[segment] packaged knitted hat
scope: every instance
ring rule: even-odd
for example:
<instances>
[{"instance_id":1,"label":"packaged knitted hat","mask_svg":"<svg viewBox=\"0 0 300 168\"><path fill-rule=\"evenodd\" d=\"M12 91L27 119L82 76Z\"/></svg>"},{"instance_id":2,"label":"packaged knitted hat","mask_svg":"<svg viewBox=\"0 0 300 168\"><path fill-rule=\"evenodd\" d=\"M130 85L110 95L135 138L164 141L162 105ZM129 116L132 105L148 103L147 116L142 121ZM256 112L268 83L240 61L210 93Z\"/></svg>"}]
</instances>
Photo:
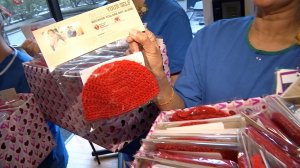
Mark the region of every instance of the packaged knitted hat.
<instances>
[{"instance_id":1,"label":"packaged knitted hat","mask_svg":"<svg viewBox=\"0 0 300 168\"><path fill-rule=\"evenodd\" d=\"M133 61L124 60L122 61L118 61L106 64L100 67L94 71L87 81L83 89L82 94L82 101L86 120L90 121L109 118L116 117L120 115L131 111L145 104L149 101L155 96L159 93L159 88L156 80L153 74L145 67Z\"/></svg>"}]
</instances>

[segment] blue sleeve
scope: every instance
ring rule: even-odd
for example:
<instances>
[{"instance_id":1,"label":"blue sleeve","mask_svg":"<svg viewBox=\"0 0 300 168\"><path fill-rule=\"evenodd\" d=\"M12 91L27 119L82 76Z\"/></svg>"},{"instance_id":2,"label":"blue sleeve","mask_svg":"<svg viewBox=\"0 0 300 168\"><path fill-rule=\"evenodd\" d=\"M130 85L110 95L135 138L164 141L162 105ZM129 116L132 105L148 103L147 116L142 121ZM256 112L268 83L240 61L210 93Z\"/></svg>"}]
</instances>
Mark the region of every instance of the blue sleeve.
<instances>
[{"instance_id":1,"label":"blue sleeve","mask_svg":"<svg viewBox=\"0 0 300 168\"><path fill-rule=\"evenodd\" d=\"M197 33L190 46L187 52L185 60L183 69L180 75L175 84L174 89L183 100L185 104L186 107L191 107L202 104L202 99L204 95L204 90L203 92L204 85L203 81L205 77L204 69L203 65L205 54L203 50L204 46L202 34L203 29L201 31Z\"/></svg>"},{"instance_id":2,"label":"blue sleeve","mask_svg":"<svg viewBox=\"0 0 300 168\"><path fill-rule=\"evenodd\" d=\"M176 11L169 18L167 23L163 29L162 33L164 40L165 43L167 47L167 54L169 58L169 62L171 73L172 74L176 73L181 72L183 66L186 53L187 50L190 43L192 39L192 32L189 21L185 13L184 13L180 11Z\"/></svg>"},{"instance_id":3,"label":"blue sleeve","mask_svg":"<svg viewBox=\"0 0 300 168\"><path fill-rule=\"evenodd\" d=\"M32 60L33 58L25 53L21 51L18 50L18 58L23 62L27 62Z\"/></svg>"},{"instance_id":4,"label":"blue sleeve","mask_svg":"<svg viewBox=\"0 0 300 168\"><path fill-rule=\"evenodd\" d=\"M20 76L18 77L20 78L16 79L15 78L16 86L15 88L18 93L29 93L31 92L28 84L27 81L24 70L22 64L22 63L31 61L33 59L30 56L20 51L18 51L18 60L15 61L20 61L20 63L16 65L15 64L15 69L21 69L18 72Z\"/></svg>"},{"instance_id":5,"label":"blue sleeve","mask_svg":"<svg viewBox=\"0 0 300 168\"><path fill-rule=\"evenodd\" d=\"M15 59L11 65L6 71L5 73L0 76L0 90L12 88L15 88L17 93L29 93L30 91L30 89L27 82L22 64L24 62L30 61L32 58L26 54L21 52L22 51L17 51L17 55L16 55ZM14 56L12 53L5 58L5 60L0 63L0 70L2 70L11 62L14 57Z\"/></svg>"}]
</instances>

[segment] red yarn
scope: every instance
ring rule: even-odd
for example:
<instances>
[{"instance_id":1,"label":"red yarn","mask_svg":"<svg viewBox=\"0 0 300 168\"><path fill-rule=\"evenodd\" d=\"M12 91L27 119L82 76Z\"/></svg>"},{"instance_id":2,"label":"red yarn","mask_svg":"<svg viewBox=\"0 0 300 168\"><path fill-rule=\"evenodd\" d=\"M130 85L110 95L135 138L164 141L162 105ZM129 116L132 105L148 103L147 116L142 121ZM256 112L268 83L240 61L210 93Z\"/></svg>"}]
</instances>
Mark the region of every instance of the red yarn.
<instances>
[{"instance_id":1,"label":"red yarn","mask_svg":"<svg viewBox=\"0 0 300 168\"><path fill-rule=\"evenodd\" d=\"M238 155L238 162L239 168L249 168L247 161L247 159L244 153L240 152Z\"/></svg>"},{"instance_id":2,"label":"red yarn","mask_svg":"<svg viewBox=\"0 0 300 168\"><path fill-rule=\"evenodd\" d=\"M195 156L183 154L177 154L173 152L159 152L158 155L159 158L167 159L169 160L176 161L193 164L205 166L214 167L218 167L229 168L238 166L236 164L236 163L229 160L224 160L208 158Z\"/></svg>"},{"instance_id":3,"label":"red yarn","mask_svg":"<svg viewBox=\"0 0 300 168\"><path fill-rule=\"evenodd\" d=\"M248 129L248 135L258 144L265 148L268 151L273 155L284 163L289 167L300 166L299 164L295 162L292 158L289 157L287 153L286 153L274 144L273 143L258 132L254 128L250 127Z\"/></svg>"},{"instance_id":4,"label":"red yarn","mask_svg":"<svg viewBox=\"0 0 300 168\"><path fill-rule=\"evenodd\" d=\"M222 157L227 160L237 161L237 154L239 154L235 151L227 149L219 149L203 146L191 145L173 144L156 144L156 146L155 146L157 150L163 150L178 151L182 151L199 152L217 152L221 153Z\"/></svg>"},{"instance_id":5,"label":"red yarn","mask_svg":"<svg viewBox=\"0 0 300 168\"><path fill-rule=\"evenodd\" d=\"M251 161L252 167L257 168L266 168L266 167L260 154L258 153L255 154L251 156Z\"/></svg>"},{"instance_id":6,"label":"red yarn","mask_svg":"<svg viewBox=\"0 0 300 168\"><path fill-rule=\"evenodd\" d=\"M103 65L94 71L87 81L83 89L82 96L82 101L85 113L85 117L88 121L107 118L115 117L135 109L144 104L158 94L159 90L156 80L151 72L147 70L147 68L135 62L131 61L123 60Z\"/></svg>"},{"instance_id":7,"label":"red yarn","mask_svg":"<svg viewBox=\"0 0 300 168\"><path fill-rule=\"evenodd\" d=\"M258 115L258 119L262 122L265 128L271 132L269 133L264 131L260 131L260 133L269 139L270 141L278 146L284 151L296 157L297 159L299 151L298 150L298 146L295 144L284 134L283 133L278 126L274 124L268 116L263 113L262 113ZM273 119L277 120L276 115L277 114L275 114ZM285 121L279 121L281 124Z\"/></svg>"},{"instance_id":8,"label":"red yarn","mask_svg":"<svg viewBox=\"0 0 300 168\"><path fill-rule=\"evenodd\" d=\"M300 146L300 128L295 124L287 118L287 117L282 114L278 112L274 112L273 114L272 112L272 116L271 120L281 129L283 133L287 135L289 139L290 139L299 146Z\"/></svg>"},{"instance_id":9,"label":"red yarn","mask_svg":"<svg viewBox=\"0 0 300 168\"><path fill-rule=\"evenodd\" d=\"M197 106L199 107L192 108L188 110L179 110L174 113L170 119L170 121L176 121L193 120L205 119L216 118L231 116L228 114L221 110L218 110L212 107L204 106Z\"/></svg>"}]
</instances>

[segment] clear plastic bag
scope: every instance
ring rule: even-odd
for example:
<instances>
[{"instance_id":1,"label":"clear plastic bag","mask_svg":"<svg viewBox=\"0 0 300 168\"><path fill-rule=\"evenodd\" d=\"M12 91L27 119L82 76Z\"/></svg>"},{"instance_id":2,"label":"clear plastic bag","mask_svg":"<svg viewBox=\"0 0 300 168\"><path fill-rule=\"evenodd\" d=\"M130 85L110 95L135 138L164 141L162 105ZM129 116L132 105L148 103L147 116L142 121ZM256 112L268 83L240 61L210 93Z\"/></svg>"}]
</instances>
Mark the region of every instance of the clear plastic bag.
<instances>
[{"instance_id":1,"label":"clear plastic bag","mask_svg":"<svg viewBox=\"0 0 300 168\"><path fill-rule=\"evenodd\" d=\"M199 106L184 110L176 110L169 119L171 121L177 121L194 120L207 119L212 118L225 117L230 116L230 114L222 110L217 109L213 107L207 106Z\"/></svg>"},{"instance_id":2,"label":"clear plastic bag","mask_svg":"<svg viewBox=\"0 0 300 168\"><path fill-rule=\"evenodd\" d=\"M274 167L288 167L285 163L281 161L272 154L267 150L262 145L257 143L255 140L248 136L246 132L245 131L241 131L239 136L241 143L242 147L241 149L242 157L238 160L242 162L242 166L239 161L240 168L241 167L254 167L252 168L256 167L254 166L271 168Z\"/></svg>"},{"instance_id":3,"label":"clear plastic bag","mask_svg":"<svg viewBox=\"0 0 300 168\"><path fill-rule=\"evenodd\" d=\"M226 124L228 128L232 128L241 127L244 125L243 117L242 119L241 115L231 115L233 116L222 117L206 119L193 120L177 121L164 121L157 124L157 129L166 129L174 127L180 127L187 126L204 124L220 122L224 123L225 126Z\"/></svg>"},{"instance_id":4,"label":"clear plastic bag","mask_svg":"<svg viewBox=\"0 0 300 168\"><path fill-rule=\"evenodd\" d=\"M300 122L293 112L289 110L278 96L269 96L267 97L266 98L266 102L269 104L270 108L268 114L275 125L280 128L280 129L289 139L290 140L297 145L300 146Z\"/></svg>"},{"instance_id":5,"label":"clear plastic bag","mask_svg":"<svg viewBox=\"0 0 300 168\"><path fill-rule=\"evenodd\" d=\"M235 162L229 160L219 159L208 158L192 155L170 151L157 151L159 152L154 152L140 153L140 155L136 157L138 158L142 158L151 160L152 159L158 162L161 162L167 165L171 165L177 167L177 166L181 166L196 167L202 166L207 167L220 167L233 168L238 166Z\"/></svg>"},{"instance_id":6,"label":"clear plastic bag","mask_svg":"<svg viewBox=\"0 0 300 168\"><path fill-rule=\"evenodd\" d=\"M108 60L115 58L119 58L123 56L127 47L121 47L118 42L116 42L91 53L87 54L66 63L58 67L51 73L49 71L43 60L39 60L37 59L23 64L28 83L40 107L49 119L51 121L59 125L63 128L101 146L114 152L120 150L127 144L147 131L148 131L159 112L158 108L155 105L148 101L132 110L115 117L108 118L95 121L86 121L82 103L82 96L83 84L79 72L84 69ZM112 56L113 51L117 51Z\"/></svg>"},{"instance_id":7,"label":"clear plastic bag","mask_svg":"<svg viewBox=\"0 0 300 168\"><path fill-rule=\"evenodd\" d=\"M134 168L211 168L211 167L200 165L193 164L181 162L169 160L158 158L153 158L136 156L136 162L131 166Z\"/></svg>"},{"instance_id":8,"label":"clear plastic bag","mask_svg":"<svg viewBox=\"0 0 300 168\"><path fill-rule=\"evenodd\" d=\"M297 158L300 156L300 148L295 144L288 139L284 134L271 120L267 114L262 113L262 114L257 115L255 119L254 119L252 122L251 119L246 116L247 120L251 126L255 127L263 136L269 139L269 141L276 145L284 151L288 153L288 154ZM256 119L256 124L255 122L255 121Z\"/></svg>"},{"instance_id":9,"label":"clear plastic bag","mask_svg":"<svg viewBox=\"0 0 300 168\"><path fill-rule=\"evenodd\" d=\"M236 161L237 159L237 155L238 145L237 143L225 142L217 142L203 141L181 140L162 140L158 139L152 140L148 139L144 139L143 141L142 139L143 145L143 150L148 151L170 151L199 152L203 154L209 153L220 154L222 154L221 155L223 159Z\"/></svg>"},{"instance_id":10,"label":"clear plastic bag","mask_svg":"<svg viewBox=\"0 0 300 168\"><path fill-rule=\"evenodd\" d=\"M246 156L245 152L239 152L238 155L238 162L239 168L250 168L250 163L247 157Z\"/></svg>"},{"instance_id":11,"label":"clear plastic bag","mask_svg":"<svg viewBox=\"0 0 300 168\"><path fill-rule=\"evenodd\" d=\"M108 61L115 58L119 58L125 56L125 53L128 47L128 45L124 40L120 40L107 45L97 49L91 52L76 58L65 63L57 67L52 74L57 81L59 87L64 96L71 102L76 101L76 98L82 93L83 84L81 80L81 76L80 72L83 70L104 62Z\"/></svg>"},{"instance_id":12,"label":"clear plastic bag","mask_svg":"<svg viewBox=\"0 0 300 168\"><path fill-rule=\"evenodd\" d=\"M295 158L291 156L280 148L280 147L276 145L269 139L252 127L248 127L244 135L246 135L247 139L253 142L255 142L255 144L260 144L255 146L259 146L259 148L260 149L264 151L267 151L272 155L283 163L286 164L287 167L296 167L300 166L299 162L295 160ZM257 147L250 146L249 148L248 146L248 150L250 149L255 150L253 149L258 149Z\"/></svg>"},{"instance_id":13,"label":"clear plastic bag","mask_svg":"<svg viewBox=\"0 0 300 168\"><path fill-rule=\"evenodd\" d=\"M237 136L234 134L189 134L185 133L181 134L173 133L157 133L155 132L149 136L153 139L170 140L185 140L202 141L221 142L230 142L234 143L235 141L237 144Z\"/></svg>"},{"instance_id":14,"label":"clear plastic bag","mask_svg":"<svg viewBox=\"0 0 300 168\"><path fill-rule=\"evenodd\" d=\"M255 117L257 118L255 119L258 124L262 127L266 129L277 136L277 137L282 139L291 144L293 144L283 132L282 134L282 132L279 127L278 127L273 123L271 119L267 114L268 113L261 113Z\"/></svg>"}]
</instances>

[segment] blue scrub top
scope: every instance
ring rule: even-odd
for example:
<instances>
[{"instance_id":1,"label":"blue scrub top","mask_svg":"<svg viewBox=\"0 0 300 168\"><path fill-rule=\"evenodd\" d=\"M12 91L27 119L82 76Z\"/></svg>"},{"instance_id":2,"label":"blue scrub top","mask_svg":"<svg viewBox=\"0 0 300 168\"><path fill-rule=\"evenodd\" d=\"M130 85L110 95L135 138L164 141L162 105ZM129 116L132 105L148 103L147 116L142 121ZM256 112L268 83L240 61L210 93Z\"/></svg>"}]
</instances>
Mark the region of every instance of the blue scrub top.
<instances>
[{"instance_id":1,"label":"blue scrub top","mask_svg":"<svg viewBox=\"0 0 300 168\"><path fill-rule=\"evenodd\" d=\"M22 64L24 62L30 61L32 58L26 54L22 52L18 51L15 59L10 67L4 74L0 76L0 90L8 89L11 88L15 88L18 93L29 93L30 89L27 82ZM64 142L60 133L60 131L59 127L51 122L48 122L49 127L52 134L55 140L56 144L56 146L48 156L42 163L39 167L42 168L65 168L67 165L68 159L68 155ZM11 54L5 58L0 64L0 70L1 72L12 59L15 55Z\"/></svg>"},{"instance_id":2,"label":"blue scrub top","mask_svg":"<svg viewBox=\"0 0 300 168\"><path fill-rule=\"evenodd\" d=\"M179 4L174 0L145 0L145 4L147 5L148 9L146 13L142 17L142 21L147 24L147 28L157 36L163 39L167 49L167 53L169 60L171 74L175 74L181 72L183 65L187 49L192 39L192 32L189 20L185 12Z\"/></svg>"},{"instance_id":3,"label":"blue scrub top","mask_svg":"<svg viewBox=\"0 0 300 168\"><path fill-rule=\"evenodd\" d=\"M26 62L31 60L32 59L30 56L23 54L25 53L18 52L18 53L14 61L10 67L4 74L0 76L0 90L8 89L11 88L15 88L18 94L19 93L29 93L30 91L30 89L28 85L22 65L23 62ZM11 54L5 58L0 64L0 71L2 71L11 61L14 56L15 55Z\"/></svg>"},{"instance_id":4,"label":"blue scrub top","mask_svg":"<svg viewBox=\"0 0 300 168\"><path fill-rule=\"evenodd\" d=\"M187 53L184 67L175 85L175 89L185 102L186 107L222 102L231 100L248 98L273 94L275 90L275 71L280 68L295 68L300 65L300 46L295 44L286 49L275 52L268 52L255 49L250 43L248 37L249 30L254 17L244 17L240 18L219 21L202 29L197 33L190 46Z\"/></svg>"}]
</instances>

